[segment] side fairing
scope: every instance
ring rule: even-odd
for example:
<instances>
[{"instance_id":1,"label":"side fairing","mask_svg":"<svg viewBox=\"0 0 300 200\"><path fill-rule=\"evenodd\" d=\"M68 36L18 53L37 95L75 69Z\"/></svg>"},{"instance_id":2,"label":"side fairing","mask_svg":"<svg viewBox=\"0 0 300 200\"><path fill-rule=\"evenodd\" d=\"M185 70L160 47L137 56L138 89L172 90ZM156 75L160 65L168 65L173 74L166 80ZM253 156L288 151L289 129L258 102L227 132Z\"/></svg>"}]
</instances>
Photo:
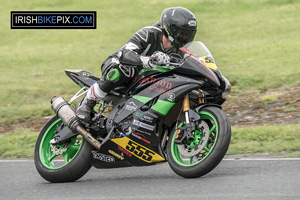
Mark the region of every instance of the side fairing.
<instances>
[{"instance_id":1,"label":"side fairing","mask_svg":"<svg viewBox=\"0 0 300 200\"><path fill-rule=\"evenodd\" d=\"M110 114L109 118L114 120L115 124L119 123L131 115L138 110L145 111L150 109L156 111L164 116L175 103L179 99L188 92L189 88L200 87L203 83L203 81L196 80L187 78L182 76L175 75L173 74L168 77L164 77L156 76L155 75L141 78L135 85L135 93L132 97L128 99L124 105L119 105L113 110L118 109L113 116ZM183 89L175 89L184 85Z\"/></svg>"},{"instance_id":2,"label":"side fairing","mask_svg":"<svg viewBox=\"0 0 300 200\"><path fill-rule=\"evenodd\" d=\"M187 93L192 90L200 87L203 81L196 80L176 75L171 75L167 77L151 76L140 79L136 88L140 88L140 92L137 93L129 98L123 103L118 105L112 110L108 120L113 120L117 127L123 127L128 125L127 133L125 137L118 139L113 139L112 142L116 144L115 153L120 155L124 149L130 152L133 155L130 157L126 154L127 160L132 165L147 165L165 161L164 156L160 148L160 141L162 136L163 124L164 119L168 112L175 104L179 100Z\"/></svg>"}]
</instances>

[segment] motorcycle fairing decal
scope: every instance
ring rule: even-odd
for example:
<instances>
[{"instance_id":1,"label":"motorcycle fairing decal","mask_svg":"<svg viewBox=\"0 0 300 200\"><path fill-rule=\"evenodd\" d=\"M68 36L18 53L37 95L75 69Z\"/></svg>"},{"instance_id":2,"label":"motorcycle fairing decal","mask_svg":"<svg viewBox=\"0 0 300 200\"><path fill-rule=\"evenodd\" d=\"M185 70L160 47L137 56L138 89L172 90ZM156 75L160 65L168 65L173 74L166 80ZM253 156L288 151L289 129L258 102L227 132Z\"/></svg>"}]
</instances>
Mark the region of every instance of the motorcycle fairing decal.
<instances>
[{"instance_id":1,"label":"motorcycle fairing decal","mask_svg":"<svg viewBox=\"0 0 300 200\"><path fill-rule=\"evenodd\" d=\"M111 156L100 153L96 151L91 151L94 159L97 159L104 162L115 162L115 158Z\"/></svg>"},{"instance_id":2,"label":"motorcycle fairing decal","mask_svg":"<svg viewBox=\"0 0 300 200\"><path fill-rule=\"evenodd\" d=\"M120 122L127 117L137 110L142 106L145 104L133 98L131 98L127 100L124 106L121 111L117 113L117 115L114 120L115 123L119 123Z\"/></svg>"},{"instance_id":3,"label":"motorcycle fairing decal","mask_svg":"<svg viewBox=\"0 0 300 200\"><path fill-rule=\"evenodd\" d=\"M206 66L207 67L213 70L217 70L217 67L215 63L213 58L212 57L205 56L201 57L201 60L202 58Z\"/></svg>"},{"instance_id":4,"label":"motorcycle fairing decal","mask_svg":"<svg viewBox=\"0 0 300 200\"><path fill-rule=\"evenodd\" d=\"M172 108L175 103L170 102L161 100L158 100L151 108L151 109L160 113L163 115L166 115L171 108ZM148 97L141 96L137 95L133 96L133 98L144 103L145 104L152 100L152 98Z\"/></svg>"},{"instance_id":5,"label":"motorcycle fairing decal","mask_svg":"<svg viewBox=\"0 0 300 200\"><path fill-rule=\"evenodd\" d=\"M151 109L156 111L162 114L163 115L167 115L167 114L171 108L172 108L175 103L170 102L161 100L158 100L151 108Z\"/></svg>"},{"instance_id":6,"label":"motorcycle fairing decal","mask_svg":"<svg viewBox=\"0 0 300 200\"><path fill-rule=\"evenodd\" d=\"M131 98L133 98L145 104L152 100L153 98L142 96L136 95Z\"/></svg>"},{"instance_id":7,"label":"motorcycle fairing decal","mask_svg":"<svg viewBox=\"0 0 300 200\"><path fill-rule=\"evenodd\" d=\"M145 77L152 76L162 73L159 71L155 70L151 70L149 71L144 71L143 73L139 74L138 74L134 77L133 77L131 82L129 82L126 86L126 88L122 87L119 87L123 89L122 93L124 94L128 93L130 91L134 93L138 88L138 91L141 85L140 82L142 82ZM117 88L114 90L118 90L118 88Z\"/></svg>"},{"instance_id":8,"label":"motorcycle fairing decal","mask_svg":"<svg viewBox=\"0 0 300 200\"><path fill-rule=\"evenodd\" d=\"M200 86L199 82L203 83L199 81L187 80L181 79L179 75L178 77L178 81L177 79L168 78L164 78L165 82L169 82L173 84L175 88L169 89L167 93L151 93L151 91L147 90L145 90L141 92L137 95L133 96L133 98L145 104L147 103L154 98L158 96L160 96L156 103L151 107L151 109L163 115L167 115L170 109L174 106L177 101L181 99L184 94L186 94L185 90L186 91L189 91L190 89L195 88ZM170 94L172 94L174 98L172 101L168 100L170 99Z\"/></svg>"},{"instance_id":9,"label":"motorcycle fairing decal","mask_svg":"<svg viewBox=\"0 0 300 200\"><path fill-rule=\"evenodd\" d=\"M165 81L165 77L160 76L151 74L146 76L144 74L139 77L140 78L138 82L137 80L133 93L134 94L138 94L141 96L145 96L155 98L153 97L164 93L168 93L168 91L172 88L172 84L171 82L167 82ZM146 95L140 95L139 93L144 91L148 94ZM164 73L160 73L161 76Z\"/></svg>"},{"instance_id":10,"label":"motorcycle fairing decal","mask_svg":"<svg viewBox=\"0 0 300 200\"><path fill-rule=\"evenodd\" d=\"M184 97L184 95L193 90L199 88L199 84L191 83L193 84L188 84L182 85L171 90L171 93L174 94L175 99L171 102L176 102L180 100ZM167 99L171 98L168 96L170 95L164 94L159 97L158 102L159 100L166 101L170 101Z\"/></svg>"},{"instance_id":11,"label":"motorcycle fairing decal","mask_svg":"<svg viewBox=\"0 0 300 200\"><path fill-rule=\"evenodd\" d=\"M172 89L173 89L182 85L190 84L194 83L199 84L199 88L202 83L197 80L190 78L190 79L180 75L174 74L170 77L146 77L140 82L144 83L148 83L147 88L145 88L136 95L141 96L142 96L154 98L162 94L166 94L169 95Z\"/></svg>"},{"instance_id":12,"label":"motorcycle fairing decal","mask_svg":"<svg viewBox=\"0 0 300 200\"><path fill-rule=\"evenodd\" d=\"M102 160L96 159L94 158L92 154L91 155L91 159L90 161L93 166L97 168L117 168L121 167L140 166L146 166L156 164L154 163L147 163L135 156L130 152L116 143L111 140L109 140L105 143L104 143L98 151L98 153L111 156L114 158L114 162L106 162Z\"/></svg>"},{"instance_id":13,"label":"motorcycle fairing decal","mask_svg":"<svg viewBox=\"0 0 300 200\"><path fill-rule=\"evenodd\" d=\"M111 141L117 144L131 153L136 157L143 161L148 163L159 162L165 161L165 159L158 154L144 146L132 140L127 137L123 137L123 138L112 139Z\"/></svg>"}]
</instances>

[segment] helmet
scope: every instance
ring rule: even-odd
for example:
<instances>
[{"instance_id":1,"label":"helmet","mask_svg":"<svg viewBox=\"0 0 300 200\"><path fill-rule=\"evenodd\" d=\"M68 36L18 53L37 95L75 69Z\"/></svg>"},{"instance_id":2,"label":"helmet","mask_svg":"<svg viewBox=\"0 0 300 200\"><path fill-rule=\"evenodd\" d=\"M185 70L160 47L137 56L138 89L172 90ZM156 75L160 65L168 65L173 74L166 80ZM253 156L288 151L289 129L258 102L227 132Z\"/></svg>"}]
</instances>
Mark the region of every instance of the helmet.
<instances>
[{"instance_id":1,"label":"helmet","mask_svg":"<svg viewBox=\"0 0 300 200\"><path fill-rule=\"evenodd\" d=\"M173 47L178 48L182 47L183 46L187 43L192 41L197 31L197 24L195 16L192 12L184 8L180 7L174 7L172 8L168 8L164 10L163 10L160 21L161 23L163 33L168 39L171 43Z\"/></svg>"}]
</instances>

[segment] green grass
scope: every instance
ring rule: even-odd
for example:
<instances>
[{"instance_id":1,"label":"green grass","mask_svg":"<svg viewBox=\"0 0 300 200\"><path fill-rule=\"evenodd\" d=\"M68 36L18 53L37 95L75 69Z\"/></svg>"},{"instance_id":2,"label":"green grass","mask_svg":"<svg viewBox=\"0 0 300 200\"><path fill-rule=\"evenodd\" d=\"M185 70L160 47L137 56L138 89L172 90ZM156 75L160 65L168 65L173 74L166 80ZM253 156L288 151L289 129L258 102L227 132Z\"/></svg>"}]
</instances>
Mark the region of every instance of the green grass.
<instances>
[{"instance_id":1,"label":"green grass","mask_svg":"<svg viewBox=\"0 0 300 200\"><path fill-rule=\"evenodd\" d=\"M281 156L284 158L300 158L300 152L293 152L295 153L290 153L292 154L285 156Z\"/></svg>"},{"instance_id":2,"label":"green grass","mask_svg":"<svg viewBox=\"0 0 300 200\"><path fill-rule=\"evenodd\" d=\"M233 128L232 133L232 137L230 147L228 153L229 154L257 153L269 153L292 152L300 152L300 127L299 123L294 125L288 125L266 126L255 127L243 128ZM295 154L296 156L299 154Z\"/></svg>"},{"instance_id":3,"label":"green grass","mask_svg":"<svg viewBox=\"0 0 300 200\"><path fill-rule=\"evenodd\" d=\"M35 144L38 134L27 129L23 129L19 128L21 129L17 129L13 132L0 135L0 158L25 158L33 157Z\"/></svg>"},{"instance_id":4,"label":"green grass","mask_svg":"<svg viewBox=\"0 0 300 200\"><path fill-rule=\"evenodd\" d=\"M42 1L33 0L23 1L10 0L1 2L0 9L0 83L1 87L0 106L0 124L10 124L51 114L49 99L54 95L61 95L68 98L79 88L64 74L63 69L70 68L85 69L100 76L100 65L108 56L123 46L134 32L140 28L157 22L163 9L168 7L177 6L185 7L194 12L198 20L198 32L195 39L203 41L211 51L221 71L234 85L234 89L241 90L250 90L295 85L300 84L300 69L298 65L298 58L300 43L299 31L300 27L299 18L300 2L296 0L205 0L173 1L169 0L137 1L133 0L125 1L118 0L106 1L79 0L71 1L62 0ZM37 11L70 11L74 10L97 11L97 30L10 30L10 11L22 11L20 10Z\"/></svg>"},{"instance_id":5,"label":"green grass","mask_svg":"<svg viewBox=\"0 0 300 200\"><path fill-rule=\"evenodd\" d=\"M249 128L233 128L232 133L232 137L230 146L227 154L261 153L270 153L293 152L289 157L300 157L300 125L283 125L279 126L265 126ZM39 133L33 132L27 129L18 129L12 132L0 135L0 158L32 158L34 150L35 142Z\"/></svg>"},{"instance_id":6,"label":"green grass","mask_svg":"<svg viewBox=\"0 0 300 200\"><path fill-rule=\"evenodd\" d=\"M264 95L266 96L262 96L260 99L260 101L266 104L276 102L277 101L277 97L273 95Z\"/></svg>"}]
</instances>

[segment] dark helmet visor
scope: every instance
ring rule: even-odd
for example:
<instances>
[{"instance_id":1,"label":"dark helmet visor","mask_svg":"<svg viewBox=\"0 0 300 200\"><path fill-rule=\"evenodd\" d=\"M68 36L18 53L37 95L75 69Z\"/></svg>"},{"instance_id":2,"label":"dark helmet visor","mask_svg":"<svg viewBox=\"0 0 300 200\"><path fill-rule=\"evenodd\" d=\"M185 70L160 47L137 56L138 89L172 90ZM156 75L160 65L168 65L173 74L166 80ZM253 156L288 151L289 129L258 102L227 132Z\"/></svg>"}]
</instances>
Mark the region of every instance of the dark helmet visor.
<instances>
[{"instance_id":1,"label":"dark helmet visor","mask_svg":"<svg viewBox=\"0 0 300 200\"><path fill-rule=\"evenodd\" d=\"M197 29L192 30L190 29L180 27L175 25L171 25L170 27L169 34L167 31L168 37L172 44L175 48L179 48L192 41L193 41L194 38L197 31Z\"/></svg>"}]
</instances>

